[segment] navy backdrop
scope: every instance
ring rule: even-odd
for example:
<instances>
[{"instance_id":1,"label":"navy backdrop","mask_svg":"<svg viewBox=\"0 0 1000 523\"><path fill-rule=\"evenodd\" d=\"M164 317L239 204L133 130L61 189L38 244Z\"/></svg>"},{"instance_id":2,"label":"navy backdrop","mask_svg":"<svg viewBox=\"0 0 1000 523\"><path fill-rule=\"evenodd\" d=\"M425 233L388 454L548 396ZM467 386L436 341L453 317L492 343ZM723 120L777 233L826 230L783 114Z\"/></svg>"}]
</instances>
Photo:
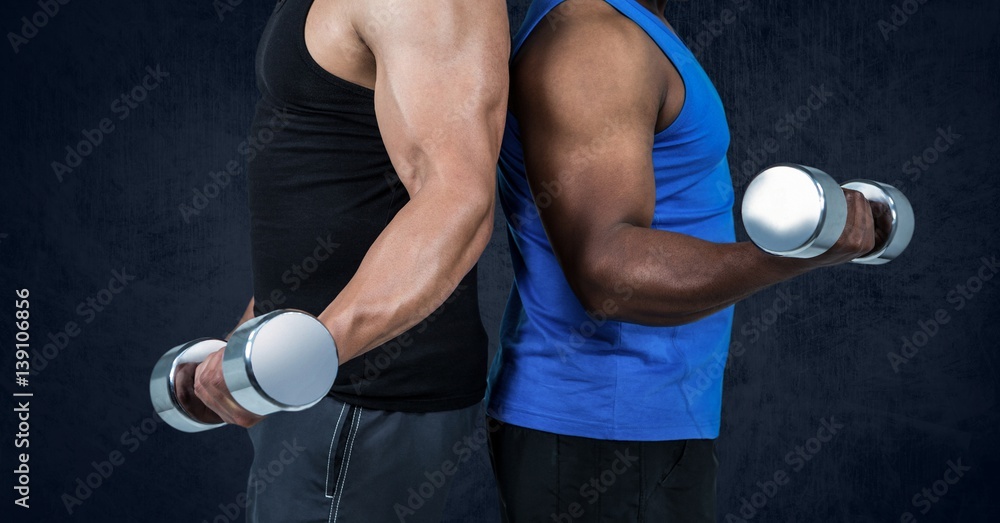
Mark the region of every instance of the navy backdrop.
<instances>
[{"instance_id":1,"label":"navy backdrop","mask_svg":"<svg viewBox=\"0 0 1000 523\"><path fill-rule=\"evenodd\" d=\"M847 266L814 273L758 294L737 306L731 357L727 363L718 488L720 521L996 521L1000 513L998 376L1000 331L991 323L998 309L997 165L1000 4L988 0L770 1L726 0L670 3L667 16L710 73L726 106L733 138L729 158L738 195L755 172L772 162L793 161L820 166L841 180L861 176L897 184L915 204L919 226L905 256L886 267ZM252 55L273 0L153 2L11 0L0 6L0 26L4 31L2 218L0 225L0 379L4 397L0 421L0 521L82 521L218 522L243 520L240 501L250 463L250 441L237 427L186 436L157 423L148 401L146 379L160 353L185 339L226 333L251 295L245 179L217 174L243 162L241 150L255 98ZM496 521L496 497L485 453L479 450L450 498L450 521ZM501 224L481 264L483 316L493 338L511 281L504 236ZM30 289L31 373L27 386L17 386L15 371L15 289ZM17 506L15 485L25 477L31 482L27 509ZM513 28L523 19L527 1L509 2ZM23 451L30 451L27 475L14 473ZM18 437L18 416L27 417L28 438ZM28 412L14 410L27 398Z\"/></svg>"}]
</instances>

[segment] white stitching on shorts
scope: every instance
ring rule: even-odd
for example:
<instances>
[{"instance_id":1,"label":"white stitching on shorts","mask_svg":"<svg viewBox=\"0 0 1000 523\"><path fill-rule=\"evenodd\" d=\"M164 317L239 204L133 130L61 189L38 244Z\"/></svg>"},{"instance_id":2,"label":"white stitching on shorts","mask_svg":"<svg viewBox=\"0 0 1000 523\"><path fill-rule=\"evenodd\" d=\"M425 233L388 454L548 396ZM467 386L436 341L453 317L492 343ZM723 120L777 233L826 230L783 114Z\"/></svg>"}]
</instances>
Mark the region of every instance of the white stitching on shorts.
<instances>
[{"instance_id":1,"label":"white stitching on shorts","mask_svg":"<svg viewBox=\"0 0 1000 523\"><path fill-rule=\"evenodd\" d=\"M338 473L333 496L334 497L339 499L338 492L342 492L344 487L346 471L349 460L350 452L346 452L344 456L344 460ZM352 448L353 442L357 428L357 422L359 414L358 411L354 411L351 421L351 424L345 446L345 450ZM333 512L333 504L331 504L331 512Z\"/></svg>"},{"instance_id":2,"label":"white stitching on shorts","mask_svg":"<svg viewBox=\"0 0 1000 523\"><path fill-rule=\"evenodd\" d=\"M336 507L336 511L334 511L333 502L331 505L331 514L328 523L332 523L336 521L339 511L340 504L344 490L346 486L346 479L354 444L360 424L360 420L363 408L359 407L354 420L352 420L352 431L349 435L348 451L345 457L345 461L338 479L339 489L339 494L337 494Z\"/></svg>"},{"instance_id":3,"label":"white stitching on shorts","mask_svg":"<svg viewBox=\"0 0 1000 523\"><path fill-rule=\"evenodd\" d=\"M340 422L348 404L344 404L337 421L333 435L331 439L330 448L328 454L327 470L326 475L326 480L324 489L324 493L327 498L333 499L333 495L327 494L330 474L330 469L332 458L332 453L338 434L338 430L340 427Z\"/></svg>"}]
</instances>

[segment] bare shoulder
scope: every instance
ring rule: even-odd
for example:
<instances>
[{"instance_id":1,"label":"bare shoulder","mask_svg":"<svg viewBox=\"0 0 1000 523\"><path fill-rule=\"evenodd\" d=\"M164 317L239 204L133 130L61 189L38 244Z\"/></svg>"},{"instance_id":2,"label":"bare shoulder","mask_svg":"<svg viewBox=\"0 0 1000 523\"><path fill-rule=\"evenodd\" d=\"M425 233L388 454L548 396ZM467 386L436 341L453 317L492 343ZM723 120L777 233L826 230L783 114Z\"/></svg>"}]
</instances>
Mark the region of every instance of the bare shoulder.
<instances>
[{"instance_id":1,"label":"bare shoulder","mask_svg":"<svg viewBox=\"0 0 1000 523\"><path fill-rule=\"evenodd\" d=\"M352 0L351 15L353 28L365 43L377 54L379 48L391 46L395 43L405 42L411 45L417 44L426 48L449 48L458 54L470 47L487 48L491 51L504 54L509 53L509 26L505 3L501 0L479 0L472 2L465 0L439 0L415 2L411 0L390 0L375 2L364 0Z\"/></svg>"},{"instance_id":2,"label":"bare shoulder","mask_svg":"<svg viewBox=\"0 0 1000 523\"><path fill-rule=\"evenodd\" d=\"M512 108L516 114L522 101L531 105L548 102L578 104L606 101L621 104L643 103L660 99L665 88L662 76L655 66L660 51L642 29L602 0L568 0L555 8L539 23L519 50L511 68ZM656 114L656 107L641 107L648 114Z\"/></svg>"}]
</instances>

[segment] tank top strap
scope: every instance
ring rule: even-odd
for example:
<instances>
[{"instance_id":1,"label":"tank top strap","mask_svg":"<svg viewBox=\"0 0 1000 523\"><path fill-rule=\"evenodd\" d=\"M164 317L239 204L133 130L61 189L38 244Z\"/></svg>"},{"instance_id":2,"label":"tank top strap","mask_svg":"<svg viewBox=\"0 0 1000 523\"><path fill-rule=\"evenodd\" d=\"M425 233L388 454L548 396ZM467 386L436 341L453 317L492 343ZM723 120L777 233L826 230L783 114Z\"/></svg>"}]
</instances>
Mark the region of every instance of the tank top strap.
<instances>
[{"instance_id":1,"label":"tank top strap","mask_svg":"<svg viewBox=\"0 0 1000 523\"><path fill-rule=\"evenodd\" d=\"M646 32L678 70L681 77L685 77L685 70L693 64L697 64L696 60L678 36L650 11L640 5L634 0L603 0L623 15L631 20Z\"/></svg>"},{"instance_id":2,"label":"tank top strap","mask_svg":"<svg viewBox=\"0 0 1000 523\"><path fill-rule=\"evenodd\" d=\"M697 62L677 35L652 13L647 9L638 4L633 0L603 0L608 4L642 28L661 50L674 64L683 78L685 69ZM550 11L566 0L533 0L526 14L525 19L514 38L512 44L511 60L516 55L526 39Z\"/></svg>"},{"instance_id":3,"label":"tank top strap","mask_svg":"<svg viewBox=\"0 0 1000 523\"><path fill-rule=\"evenodd\" d=\"M565 0L533 0L528 9L526 16L512 42L511 55L511 61L516 56L520 48L528 37L549 12Z\"/></svg>"}]
</instances>

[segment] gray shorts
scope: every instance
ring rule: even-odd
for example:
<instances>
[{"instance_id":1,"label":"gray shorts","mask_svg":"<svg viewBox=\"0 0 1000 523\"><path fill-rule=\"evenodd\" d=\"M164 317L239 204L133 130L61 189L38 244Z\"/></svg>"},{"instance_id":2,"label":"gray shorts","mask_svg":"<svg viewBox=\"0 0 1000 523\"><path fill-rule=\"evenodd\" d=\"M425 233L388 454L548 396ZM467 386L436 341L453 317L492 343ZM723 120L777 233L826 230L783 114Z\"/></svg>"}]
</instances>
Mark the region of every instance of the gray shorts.
<instances>
[{"instance_id":1,"label":"gray shorts","mask_svg":"<svg viewBox=\"0 0 1000 523\"><path fill-rule=\"evenodd\" d=\"M302 412L274 414L248 430L254 446L254 458L248 485L247 521L251 523L438 523L446 519L457 521L494 520L497 507L494 493L480 487L491 479L481 404L454 411L423 413L388 412L361 408L327 397L315 406ZM445 516L447 501L452 490L461 497L462 515Z\"/></svg>"}]
</instances>

